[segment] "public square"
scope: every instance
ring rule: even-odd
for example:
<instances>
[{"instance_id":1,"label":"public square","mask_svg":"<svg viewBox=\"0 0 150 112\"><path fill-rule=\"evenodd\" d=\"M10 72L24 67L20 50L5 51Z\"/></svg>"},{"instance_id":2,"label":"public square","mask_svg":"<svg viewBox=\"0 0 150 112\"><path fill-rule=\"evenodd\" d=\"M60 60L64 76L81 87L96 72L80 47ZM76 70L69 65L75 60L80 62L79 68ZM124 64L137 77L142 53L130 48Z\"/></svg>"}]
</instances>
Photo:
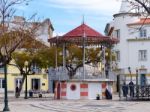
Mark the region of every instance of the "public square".
<instances>
[{"instance_id":1,"label":"public square","mask_svg":"<svg viewBox=\"0 0 150 112\"><path fill-rule=\"evenodd\" d=\"M150 58L150 0L0 0L0 112L10 111L11 112L150 112L150 66L149 68Z\"/></svg>"},{"instance_id":2,"label":"public square","mask_svg":"<svg viewBox=\"0 0 150 112\"><path fill-rule=\"evenodd\" d=\"M48 96L50 97L36 98L30 98L26 100L22 97L17 99L12 96L9 96L9 107L11 111L9 112L149 112L150 110L150 105L149 101L119 101L119 100L117 95L114 96L113 100L54 100L52 95ZM1 96L0 103L0 112L2 111L4 106L3 99Z\"/></svg>"}]
</instances>

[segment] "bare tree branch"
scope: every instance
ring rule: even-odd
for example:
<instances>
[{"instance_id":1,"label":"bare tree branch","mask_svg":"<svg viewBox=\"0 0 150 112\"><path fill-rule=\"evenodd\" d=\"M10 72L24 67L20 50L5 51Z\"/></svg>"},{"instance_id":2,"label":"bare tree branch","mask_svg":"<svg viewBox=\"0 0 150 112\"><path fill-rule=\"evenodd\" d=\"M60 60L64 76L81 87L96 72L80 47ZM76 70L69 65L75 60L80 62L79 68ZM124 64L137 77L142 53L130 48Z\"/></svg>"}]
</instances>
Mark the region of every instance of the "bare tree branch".
<instances>
[{"instance_id":1,"label":"bare tree branch","mask_svg":"<svg viewBox=\"0 0 150 112\"><path fill-rule=\"evenodd\" d=\"M11 53L15 51L15 49L17 49L22 44L26 37L30 37L34 38L35 37L36 27L35 29L31 28L32 26L33 25L27 26L28 23L24 20L25 21L21 21L14 23L13 23L12 19L14 16L16 9L15 11L14 6L19 5L23 3L26 3L32 0L0 0L0 67L6 64L6 63L8 64L11 59Z\"/></svg>"},{"instance_id":2,"label":"bare tree branch","mask_svg":"<svg viewBox=\"0 0 150 112\"><path fill-rule=\"evenodd\" d=\"M148 0L125 0L128 2L132 5L132 10L134 10L139 13L143 15L147 14L145 15L150 15L150 1Z\"/></svg>"}]
</instances>

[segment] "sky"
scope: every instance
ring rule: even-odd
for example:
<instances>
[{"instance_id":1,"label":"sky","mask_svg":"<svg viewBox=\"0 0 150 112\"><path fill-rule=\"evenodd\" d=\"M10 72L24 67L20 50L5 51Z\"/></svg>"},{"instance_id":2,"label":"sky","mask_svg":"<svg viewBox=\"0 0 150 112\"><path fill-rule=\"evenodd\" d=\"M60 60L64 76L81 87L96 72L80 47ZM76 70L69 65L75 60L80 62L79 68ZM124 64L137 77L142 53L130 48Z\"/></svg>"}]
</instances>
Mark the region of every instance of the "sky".
<instances>
[{"instance_id":1,"label":"sky","mask_svg":"<svg viewBox=\"0 0 150 112\"><path fill-rule=\"evenodd\" d=\"M16 6L17 8L17 15L24 16L28 18L34 14L37 13L36 18L38 20L43 20L47 18L50 18L51 21L55 30L54 33L54 35L62 35L66 33L76 27L80 25L83 21L83 17L86 24L98 31L104 34L105 25L113 19L113 14L119 12L120 6L121 5L120 0L33 0L27 5L24 4Z\"/></svg>"}]
</instances>

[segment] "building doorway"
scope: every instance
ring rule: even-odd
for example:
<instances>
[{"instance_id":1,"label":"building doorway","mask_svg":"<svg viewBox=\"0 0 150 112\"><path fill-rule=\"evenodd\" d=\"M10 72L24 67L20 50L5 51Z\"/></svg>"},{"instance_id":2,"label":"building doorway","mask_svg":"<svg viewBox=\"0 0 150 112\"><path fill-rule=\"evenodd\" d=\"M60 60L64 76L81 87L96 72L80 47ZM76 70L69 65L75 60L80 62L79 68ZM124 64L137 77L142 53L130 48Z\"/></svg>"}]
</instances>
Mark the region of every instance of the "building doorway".
<instances>
[{"instance_id":1,"label":"building doorway","mask_svg":"<svg viewBox=\"0 0 150 112\"><path fill-rule=\"evenodd\" d=\"M117 75L117 80L116 87L116 91L119 92L120 86L120 77L121 76Z\"/></svg>"},{"instance_id":2,"label":"building doorway","mask_svg":"<svg viewBox=\"0 0 150 112\"><path fill-rule=\"evenodd\" d=\"M21 87L20 86L22 82L22 79L20 78L16 78L15 81L15 88L17 87Z\"/></svg>"},{"instance_id":3,"label":"building doorway","mask_svg":"<svg viewBox=\"0 0 150 112\"><path fill-rule=\"evenodd\" d=\"M37 78L33 79L32 80L31 89L34 90L40 90L40 79L35 79Z\"/></svg>"},{"instance_id":4,"label":"building doorway","mask_svg":"<svg viewBox=\"0 0 150 112\"><path fill-rule=\"evenodd\" d=\"M4 78L0 78L0 93L3 93L4 91L5 86L5 82Z\"/></svg>"},{"instance_id":5,"label":"building doorway","mask_svg":"<svg viewBox=\"0 0 150 112\"><path fill-rule=\"evenodd\" d=\"M146 74L141 74L140 77L140 82L141 86L145 86L146 84Z\"/></svg>"}]
</instances>

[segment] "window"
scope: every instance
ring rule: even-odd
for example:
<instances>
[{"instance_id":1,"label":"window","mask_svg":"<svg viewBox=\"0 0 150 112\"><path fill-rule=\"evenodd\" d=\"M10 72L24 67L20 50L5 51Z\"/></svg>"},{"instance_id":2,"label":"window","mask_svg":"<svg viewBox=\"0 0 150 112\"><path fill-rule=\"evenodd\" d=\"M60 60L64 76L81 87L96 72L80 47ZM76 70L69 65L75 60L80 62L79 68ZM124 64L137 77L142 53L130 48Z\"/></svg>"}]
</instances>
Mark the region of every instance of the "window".
<instances>
[{"instance_id":1,"label":"window","mask_svg":"<svg viewBox=\"0 0 150 112\"><path fill-rule=\"evenodd\" d=\"M42 69L40 68L35 64L34 63L31 67L31 71L34 73L39 74L43 71L40 70Z\"/></svg>"},{"instance_id":2,"label":"window","mask_svg":"<svg viewBox=\"0 0 150 112\"><path fill-rule=\"evenodd\" d=\"M139 50L139 61L146 61L147 59L147 50Z\"/></svg>"},{"instance_id":3,"label":"window","mask_svg":"<svg viewBox=\"0 0 150 112\"><path fill-rule=\"evenodd\" d=\"M140 32L140 37L142 38L143 37L147 37L147 30L146 29L142 29L141 27Z\"/></svg>"},{"instance_id":4,"label":"window","mask_svg":"<svg viewBox=\"0 0 150 112\"><path fill-rule=\"evenodd\" d=\"M116 39L120 39L120 29L116 30L115 31L115 35L114 36L118 38Z\"/></svg>"},{"instance_id":5,"label":"window","mask_svg":"<svg viewBox=\"0 0 150 112\"><path fill-rule=\"evenodd\" d=\"M0 89L5 88L5 80L1 78L0 81Z\"/></svg>"},{"instance_id":6,"label":"window","mask_svg":"<svg viewBox=\"0 0 150 112\"><path fill-rule=\"evenodd\" d=\"M0 73L4 73L4 67L0 67Z\"/></svg>"},{"instance_id":7,"label":"window","mask_svg":"<svg viewBox=\"0 0 150 112\"><path fill-rule=\"evenodd\" d=\"M20 87L21 83L22 83L22 79L19 78L15 79L16 83L15 82L16 87Z\"/></svg>"},{"instance_id":8,"label":"window","mask_svg":"<svg viewBox=\"0 0 150 112\"><path fill-rule=\"evenodd\" d=\"M116 61L120 61L120 51L116 51Z\"/></svg>"}]
</instances>

